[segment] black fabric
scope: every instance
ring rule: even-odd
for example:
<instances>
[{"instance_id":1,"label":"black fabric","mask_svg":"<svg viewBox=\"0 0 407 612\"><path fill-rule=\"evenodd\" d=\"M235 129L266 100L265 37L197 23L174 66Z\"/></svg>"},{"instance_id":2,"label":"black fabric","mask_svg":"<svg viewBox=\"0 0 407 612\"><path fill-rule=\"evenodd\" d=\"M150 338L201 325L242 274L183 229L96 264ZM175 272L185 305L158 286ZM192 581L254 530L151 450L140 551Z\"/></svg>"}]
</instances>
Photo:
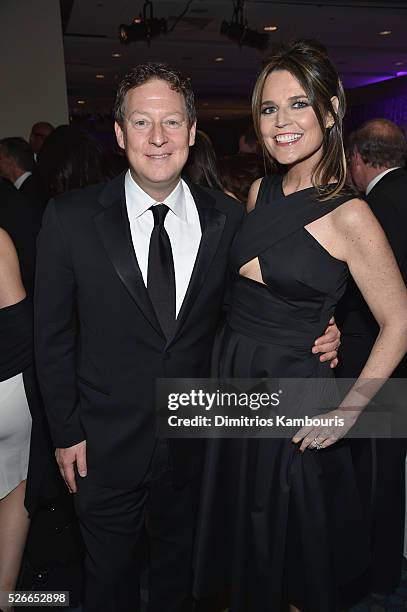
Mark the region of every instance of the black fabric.
<instances>
[{"instance_id":1,"label":"black fabric","mask_svg":"<svg viewBox=\"0 0 407 612\"><path fill-rule=\"evenodd\" d=\"M90 478L78 478L78 493L73 496L87 550L85 565L87 572L84 607L87 612L121 612L125 610L140 611L140 595L139 574L146 558L145 531L148 535L149 551L148 573L149 577L149 595L148 612L191 612L192 548L196 508L198 497L198 480L194 479L182 487L175 486L172 480L167 441L160 441L155 448L150 468L143 482L135 488L124 489L101 487Z\"/></svg>"},{"instance_id":2,"label":"black fabric","mask_svg":"<svg viewBox=\"0 0 407 612\"><path fill-rule=\"evenodd\" d=\"M221 313L230 244L242 217L243 209L225 194L189 184L198 212L203 234L189 285L170 341L164 337L153 308L134 252L124 196L124 175L106 184L69 192L48 204L38 242L38 267L36 283L35 333L38 374L54 445L65 448L87 438L88 466L100 484L125 488L141 482L147 470L155 442L155 380L160 377L204 377L210 374L211 349ZM194 440L173 440L171 444L171 462L177 483L190 478L201 464L202 446Z\"/></svg>"},{"instance_id":3,"label":"black fabric","mask_svg":"<svg viewBox=\"0 0 407 612\"><path fill-rule=\"evenodd\" d=\"M30 297L33 292L36 250L36 239L41 225L42 211L39 207L32 206L30 202L11 185L5 181L0 179L0 225L12 238L18 254L23 283L26 290Z\"/></svg>"},{"instance_id":4,"label":"black fabric","mask_svg":"<svg viewBox=\"0 0 407 612\"><path fill-rule=\"evenodd\" d=\"M28 299L26 298L17 303L0 309L0 382L8 379L27 369L32 363L33 357L32 334L32 309Z\"/></svg>"},{"instance_id":5,"label":"black fabric","mask_svg":"<svg viewBox=\"0 0 407 612\"><path fill-rule=\"evenodd\" d=\"M404 467L407 441L394 438L390 440L351 440L351 450L366 518L370 528L372 555L366 586L375 592L390 593L396 589L400 581L403 551L405 488ZM363 297L351 278L346 292L338 306L336 318L342 333L338 367L334 370L337 377L354 378L359 375L375 342L379 328ZM383 228L395 256L405 282L407 281L407 172L401 168L392 171L381 178L365 198ZM405 357L393 373L394 377L407 378L407 358ZM357 584L355 589L360 590Z\"/></svg>"},{"instance_id":6,"label":"black fabric","mask_svg":"<svg viewBox=\"0 0 407 612\"><path fill-rule=\"evenodd\" d=\"M174 265L170 240L167 232L164 226L164 222L169 209L165 204L160 204L150 207L154 217L154 227L150 239L148 262L147 289L159 322L162 329L167 339L172 335L175 326L176 298L175 275Z\"/></svg>"},{"instance_id":7,"label":"black fabric","mask_svg":"<svg viewBox=\"0 0 407 612\"><path fill-rule=\"evenodd\" d=\"M367 565L367 541L348 444L344 440L322 451L308 450L300 454L290 439L210 440L205 467L196 557L196 595L206 597L225 587L230 589L229 609L233 612L248 612L254 610L281 610L291 602L304 612L333 612L339 608L338 586L362 572ZM322 334L345 288L348 271L345 263L334 258L307 232L304 226L325 215L349 199L348 194L327 202L317 202L313 188L284 196L279 178L266 178L255 208L245 219L234 241L231 254L235 285L218 371L223 378L277 378L309 378L329 378L333 375L328 363L321 363L311 352L313 341ZM255 256L259 257L264 284L239 276L240 267ZM326 407L332 405L322 392L314 399Z\"/></svg>"},{"instance_id":8,"label":"black fabric","mask_svg":"<svg viewBox=\"0 0 407 612\"><path fill-rule=\"evenodd\" d=\"M200 474L179 486L173 479L170 459L167 448L168 442L164 440L159 443L153 460L152 473L146 508L146 524L149 546L149 561L148 565L149 583L149 599L148 612L191 612L193 608L192 599L192 566L193 546L200 485Z\"/></svg>"},{"instance_id":9,"label":"black fabric","mask_svg":"<svg viewBox=\"0 0 407 612\"><path fill-rule=\"evenodd\" d=\"M32 206L37 208L39 213L42 215L45 209L46 204L48 199L40 177L38 174L38 171L34 170L34 171L23 183L19 189L19 192L26 198L27 198Z\"/></svg>"},{"instance_id":10,"label":"black fabric","mask_svg":"<svg viewBox=\"0 0 407 612\"><path fill-rule=\"evenodd\" d=\"M26 545L23 562L18 584L18 590L38 590L70 591L70 607L78 606L82 598L83 576L83 546L78 524L73 508L72 497L67 494L66 497L61 496L57 498L44 499L37 505L35 514L32 518Z\"/></svg>"}]
</instances>

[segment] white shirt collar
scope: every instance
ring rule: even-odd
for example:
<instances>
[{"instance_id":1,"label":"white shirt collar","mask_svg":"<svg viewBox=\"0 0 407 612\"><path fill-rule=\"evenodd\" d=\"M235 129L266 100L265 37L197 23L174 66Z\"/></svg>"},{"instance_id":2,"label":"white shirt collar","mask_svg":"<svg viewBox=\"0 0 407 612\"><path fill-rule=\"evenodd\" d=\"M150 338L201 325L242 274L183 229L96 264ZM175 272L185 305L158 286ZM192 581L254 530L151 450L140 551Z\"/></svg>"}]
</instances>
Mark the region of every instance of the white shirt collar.
<instances>
[{"instance_id":1,"label":"white shirt collar","mask_svg":"<svg viewBox=\"0 0 407 612\"><path fill-rule=\"evenodd\" d=\"M365 194L367 196L373 188L384 176L390 172L399 168L400 167L393 167L388 169L387 169L372 179L367 186Z\"/></svg>"},{"instance_id":2,"label":"white shirt collar","mask_svg":"<svg viewBox=\"0 0 407 612\"><path fill-rule=\"evenodd\" d=\"M155 200L140 187L132 177L130 170L127 170L125 177L125 190L127 198L127 205L130 216L138 217L142 215L153 206L159 203L163 203L167 205L170 210L182 221L187 222L187 213L185 201L184 186L184 181L181 179L171 193L161 202Z\"/></svg>"},{"instance_id":3,"label":"white shirt collar","mask_svg":"<svg viewBox=\"0 0 407 612\"><path fill-rule=\"evenodd\" d=\"M28 177L32 175L32 172L29 172L27 171L19 177L17 179L14 183L14 185L16 189L20 189L20 188L24 182Z\"/></svg>"}]
</instances>

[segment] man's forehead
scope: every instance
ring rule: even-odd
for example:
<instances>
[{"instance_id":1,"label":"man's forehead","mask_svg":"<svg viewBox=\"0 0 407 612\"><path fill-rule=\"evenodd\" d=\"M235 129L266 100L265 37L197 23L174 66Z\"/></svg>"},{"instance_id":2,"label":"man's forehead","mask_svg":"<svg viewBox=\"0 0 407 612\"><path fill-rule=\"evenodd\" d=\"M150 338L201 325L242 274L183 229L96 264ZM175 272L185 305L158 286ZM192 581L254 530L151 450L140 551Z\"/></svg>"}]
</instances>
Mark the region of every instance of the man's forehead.
<instances>
[{"instance_id":1,"label":"man's forehead","mask_svg":"<svg viewBox=\"0 0 407 612\"><path fill-rule=\"evenodd\" d=\"M41 123L37 123L32 126L31 134L35 135L44 136L48 136L52 130L53 129L49 126L45 124Z\"/></svg>"},{"instance_id":2,"label":"man's forehead","mask_svg":"<svg viewBox=\"0 0 407 612\"><path fill-rule=\"evenodd\" d=\"M132 100L151 102L163 100L167 100L185 108L185 101L184 96L181 91L177 91L171 87L169 83L161 79L150 79L150 80L129 90L126 95L127 100L131 99Z\"/></svg>"}]
</instances>

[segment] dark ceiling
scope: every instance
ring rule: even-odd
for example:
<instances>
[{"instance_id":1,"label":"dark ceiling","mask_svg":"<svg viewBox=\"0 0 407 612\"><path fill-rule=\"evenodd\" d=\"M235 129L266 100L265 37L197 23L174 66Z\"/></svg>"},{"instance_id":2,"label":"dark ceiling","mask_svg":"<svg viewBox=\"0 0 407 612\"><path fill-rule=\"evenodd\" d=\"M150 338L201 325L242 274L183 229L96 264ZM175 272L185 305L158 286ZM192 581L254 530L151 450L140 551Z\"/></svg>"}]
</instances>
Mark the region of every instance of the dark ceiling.
<instances>
[{"instance_id":1,"label":"dark ceiling","mask_svg":"<svg viewBox=\"0 0 407 612\"><path fill-rule=\"evenodd\" d=\"M222 20L231 21L234 0L153 1L154 16L167 19L169 27L175 26L172 32L153 39L149 45L145 40L124 46L118 40L118 26L122 23L130 23L142 10L144 0L61 0L68 90L71 111L109 113L111 107L117 81L124 72L137 63L149 60L163 60L172 64L189 76L196 92L200 114L209 119L216 116L233 118L247 114L251 89L257 74L269 52L238 45L219 33ZM270 33L270 43L276 43L299 37L317 38L326 45L341 74L346 88L353 88L396 76L407 71L407 2L387 0L302 1L246 0L245 13L250 28L263 31L264 26L276 25L278 30ZM184 11L184 16L175 24L176 20ZM383 36L382 31L392 32Z\"/></svg>"}]
</instances>

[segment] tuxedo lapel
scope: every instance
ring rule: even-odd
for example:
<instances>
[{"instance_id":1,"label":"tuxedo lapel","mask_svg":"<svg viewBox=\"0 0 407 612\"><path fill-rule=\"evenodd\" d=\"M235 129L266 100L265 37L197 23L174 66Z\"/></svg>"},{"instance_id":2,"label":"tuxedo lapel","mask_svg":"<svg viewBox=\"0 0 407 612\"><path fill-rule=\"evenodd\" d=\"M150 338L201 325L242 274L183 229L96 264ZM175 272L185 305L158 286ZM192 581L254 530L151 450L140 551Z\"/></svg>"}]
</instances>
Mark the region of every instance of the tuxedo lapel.
<instances>
[{"instance_id":1,"label":"tuxedo lapel","mask_svg":"<svg viewBox=\"0 0 407 612\"><path fill-rule=\"evenodd\" d=\"M197 297L203 286L213 259L215 255L222 235L226 220L226 215L222 212L215 208L215 200L203 189L188 182L188 186L196 204L200 220L202 234L200 244L191 277L177 320L175 334L177 333L185 321Z\"/></svg>"},{"instance_id":2,"label":"tuxedo lapel","mask_svg":"<svg viewBox=\"0 0 407 612\"><path fill-rule=\"evenodd\" d=\"M95 226L110 260L123 284L148 322L158 333L163 334L149 298L133 247L129 222L126 209L124 190L124 175L120 175L108 184L101 194L99 200L103 207L102 211L94 217Z\"/></svg>"}]
</instances>

